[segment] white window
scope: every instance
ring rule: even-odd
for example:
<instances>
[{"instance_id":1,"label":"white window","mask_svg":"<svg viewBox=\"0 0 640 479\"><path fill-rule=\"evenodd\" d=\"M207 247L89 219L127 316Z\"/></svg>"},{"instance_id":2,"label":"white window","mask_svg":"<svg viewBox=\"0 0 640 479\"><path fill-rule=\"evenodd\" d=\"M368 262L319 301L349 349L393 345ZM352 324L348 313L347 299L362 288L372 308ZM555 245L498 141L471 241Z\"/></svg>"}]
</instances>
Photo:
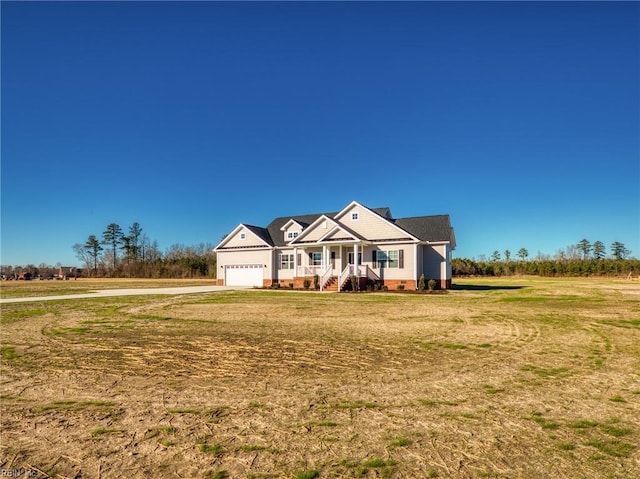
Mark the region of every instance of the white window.
<instances>
[{"instance_id":1,"label":"white window","mask_svg":"<svg viewBox=\"0 0 640 479\"><path fill-rule=\"evenodd\" d=\"M399 266L399 251L397 250L391 250L387 252L388 262L388 267L391 268L398 268Z\"/></svg>"},{"instance_id":2,"label":"white window","mask_svg":"<svg viewBox=\"0 0 640 479\"><path fill-rule=\"evenodd\" d=\"M291 232L291 231L287 233L287 239L292 239L296 238L299 234L298 232Z\"/></svg>"},{"instance_id":3,"label":"white window","mask_svg":"<svg viewBox=\"0 0 640 479\"><path fill-rule=\"evenodd\" d=\"M382 268L386 268L387 266L387 258L388 260L387 252L380 250L378 251L377 252L377 261L378 267Z\"/></svg>"},{"instance_id":4,"label":"white window","mask_svg":"<svg viewBox=\"0 0 640 479\"><path fill-rule=\"evenodd\" d=\"M294 269L294 255L292 254L281 254L280 257L280 269Z\"/></svg>"},{"instance_id":5,"label":"white window","mask_svg":"<svg viewBox=\"0 0 640 479\"><path fill-rule=\"evenodd\" d=\"M240 235L240 239L243 240L247 239L246 238L246 234L245 233L241 233Z\"/></svg>"},{"instance_id":6,"label":"white window","mask_svg":"<svg viewBox=\"0 0 640 479\"><path fill-rule=\"evenodd\" d=\"M311 261L313 266L321 266L322 264L322 252L313 252L315 253L311 253Z\"/></svg>"},{"instance_id":7,"label":"white window","mask_svg":"<svg viewBox=\"0 0 640 479\"><path fill-rule=\"evenodd\" d=\"M374 267L385 268L403 268L403 250L388 250L386 251L378 250L374 259Z\"/></svg>"},{"instance_id":8,"label":"white window","mask_svg":"<svg viewBox=\"0 0 640 479\"><path fill-rule=\"evenodd\" d=\"M359 213L357 212L355 212L351 214L351 220L353 221L357 221L359 218Z\"/></svg>"}]
</instances>

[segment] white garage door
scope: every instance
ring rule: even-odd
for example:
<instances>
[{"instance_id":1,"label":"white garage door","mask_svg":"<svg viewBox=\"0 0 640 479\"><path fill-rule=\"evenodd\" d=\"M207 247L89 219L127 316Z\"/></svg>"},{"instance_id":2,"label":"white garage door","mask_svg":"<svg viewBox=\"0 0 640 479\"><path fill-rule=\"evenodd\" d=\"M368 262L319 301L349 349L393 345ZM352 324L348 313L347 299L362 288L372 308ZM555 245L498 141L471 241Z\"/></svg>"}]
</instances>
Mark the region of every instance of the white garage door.
<instances>
[{"instance_id":1,"label":"white garage door","mask_svg":"<svg viewBox=\"0 0 640 479\"><path fill-rule=\"evenodd\" d=\"M225 285L232 286L256 286L263 287L263 265L227 265L225 269Z\"/></svg>"}]
</instances>

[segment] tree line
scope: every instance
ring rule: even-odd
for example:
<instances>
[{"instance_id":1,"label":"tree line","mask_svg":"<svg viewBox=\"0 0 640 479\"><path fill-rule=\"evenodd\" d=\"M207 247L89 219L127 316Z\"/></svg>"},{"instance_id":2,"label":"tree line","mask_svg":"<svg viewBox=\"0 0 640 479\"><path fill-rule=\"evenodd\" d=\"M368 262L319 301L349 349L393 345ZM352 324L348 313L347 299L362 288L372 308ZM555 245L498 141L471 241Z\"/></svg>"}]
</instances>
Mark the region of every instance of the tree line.
<instances>
[{"instance_id":1,"label":"tree line","mask_svg":"<svg viewBox=\"0 0 640 479\"><path fill-rule=\"evenodd\" d=\"M553 257L539 253L534 258L530 258L527 248L520 248L514 257L511 251L507 249L502 253L496 250L489 257L482 255L476 260L466 258L452 259L452 272L454 276L480 275L485 276L496 276L520 274L525 275L554 276L623 276L640 274L640 260L631 257L631 251L622 243L617 241L610 244L610 252L607 256L606 246L600 241L591 242L586 239L582 239L577 244L568 246L563 250L559 250Z\"/></svg>"},{"instance_id":2,"label":"tree line","mask_svg":"<svg viewBox=\"0 0 640 479\"><path fill-rule=\"evenodd\" d=\"M134 222L125 232L118 223L110 223L100 237L91 234L84 243L77 243L72 246L77 258L84 264L87 272L84 276L103 277L175 278L216 278L216 257L211 244L201 243L195 246L173 245L163 252L159 249L157 241L151 241L138 222Z\"/></svg>"}]
</instances>

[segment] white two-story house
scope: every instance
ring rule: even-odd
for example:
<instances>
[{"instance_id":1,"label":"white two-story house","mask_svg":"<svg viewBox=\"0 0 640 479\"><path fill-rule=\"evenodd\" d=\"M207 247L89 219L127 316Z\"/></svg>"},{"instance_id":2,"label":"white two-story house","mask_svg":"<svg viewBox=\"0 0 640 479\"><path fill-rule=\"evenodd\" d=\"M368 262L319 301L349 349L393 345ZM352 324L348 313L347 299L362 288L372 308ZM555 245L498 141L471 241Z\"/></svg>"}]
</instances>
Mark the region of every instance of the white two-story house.
<instances>
[{"instance_id":1,"label":"white two-story house","mask_svg":"<svg viewBox=\"0 0 640 479\"><path fill-rule=\"evenodd\" d=\"M265 287L277 282L284 286L302 287L305 279L312 281L315 275L322 290L342 290L350 284L352 275L357 277L359 288L369 282L376 282L395 290L400 284L406 289L416 289L421 275L427 280L434 279L441 288L451 288L451 253L455 246L455 235L448 215L440 215L405 218L393 218L389 208L369 208L354 201L338 212L281 217L274 219L266 228L241 223L216 246L219 285Z\"/></svg>"}]
</instances>

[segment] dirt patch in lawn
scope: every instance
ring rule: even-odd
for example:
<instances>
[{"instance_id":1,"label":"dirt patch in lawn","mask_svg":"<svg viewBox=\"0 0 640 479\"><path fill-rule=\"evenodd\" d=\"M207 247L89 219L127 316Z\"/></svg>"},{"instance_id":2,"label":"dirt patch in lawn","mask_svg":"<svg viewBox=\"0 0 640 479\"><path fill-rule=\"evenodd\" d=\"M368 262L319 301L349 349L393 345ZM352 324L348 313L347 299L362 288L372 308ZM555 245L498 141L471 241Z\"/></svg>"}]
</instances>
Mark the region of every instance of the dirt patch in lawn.
<instances>
[{"instance_id":1,"label":"dirt patch in lawn","mask_svg":"<svg viewBox=\"0 0 640 479\"><path fill-rule=\"evenodd\" d=\"M634 320L639 304L622 291L607 290L588 282L528 280L523 288L466 288L443 295L356 294L350 295L256 291L215 293L181 298L116 298L59 303L2 306L2 433L0 467L4 470L32 470L44 477L235 477L630 477L639 476L640 327ZM477 279L468 286L493 284Z\"/></svg>"}]
</instances>

